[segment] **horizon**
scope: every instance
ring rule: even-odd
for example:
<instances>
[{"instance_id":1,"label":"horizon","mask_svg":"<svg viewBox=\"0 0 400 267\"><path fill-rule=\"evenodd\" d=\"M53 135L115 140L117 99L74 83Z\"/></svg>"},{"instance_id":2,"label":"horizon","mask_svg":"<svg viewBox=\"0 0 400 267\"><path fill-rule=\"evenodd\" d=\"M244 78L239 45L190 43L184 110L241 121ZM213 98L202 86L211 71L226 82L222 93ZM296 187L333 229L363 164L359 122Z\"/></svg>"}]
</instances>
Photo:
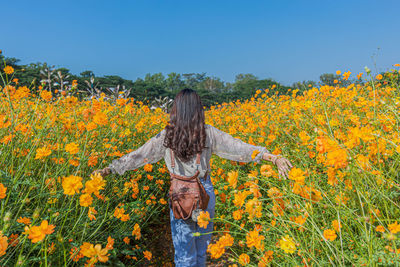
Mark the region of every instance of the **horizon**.
<instances>
[{"instance_id":1,"label":"horizon","mask_svg":"<svg viewBox=\"0 0 400 267\"><path fill-rule=\"evenodd\" d=\"M0 47L5 56L20 59L19 64L45 63L69 69L72 74L79 75L82 71L91 70L96 76L115 75L134 81L148 74L162 73L165 77L169 73L205 73L209 76L219 78L225 82L234 82L236 74L251 73L261 79L270 79L287 86L297 82L310 80L318 82L320 74L350 71L353 78L367 66L376 74L391 69L393 65L400 62L400 54L396 45L400 40L396 27L396 10L400 10L400 3L396 1L354 1L350 3L343 1L328 2L310 1L306 4L293 1L290 6L280 3L266 3L262 1L251 1L243 5L238 1L220 1L216 3L204 1L200 4L175 1L165 3L161 1L117 3L87 1L83 3L74 0L68 6L43 0L40 4L27 1L20 1L25 8L16 7L9 2L3 5L6 11L3 18L11 26L3 28L3 36L11 36Z\"/></svg>"}]
</instances>

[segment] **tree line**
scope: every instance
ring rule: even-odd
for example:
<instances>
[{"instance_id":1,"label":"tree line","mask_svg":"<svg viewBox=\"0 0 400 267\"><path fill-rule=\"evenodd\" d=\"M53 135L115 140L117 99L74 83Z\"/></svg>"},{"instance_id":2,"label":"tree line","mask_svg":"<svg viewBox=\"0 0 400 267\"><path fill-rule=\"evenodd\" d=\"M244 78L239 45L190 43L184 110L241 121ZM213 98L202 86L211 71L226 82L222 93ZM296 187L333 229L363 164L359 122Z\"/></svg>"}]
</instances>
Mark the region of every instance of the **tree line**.
<instances>
[{"instance_id":1,"label":"tree line","mask_svg":"<svg viewBox=\"0 0 400 267\"><path fill-rule=\"evenodd\" d=\"M0 54L0 66L2 70L6 65L11 66L15 69L14 78L18 79L18 83L27 86L35 93L39 87L45 85L50 91L55 90L70 90L75 96L80 97L103 94L112 95L117 98L121 95L125 97L131 97L139 101L149 104L157 98L166 98L173 99L178 92L185 88L190 88L196 90L206 107L220 103L234 101L239 99L244 100L251 98L258 89L270 89L267 94L270 95L275 94L279 95L288 93L289 89L299 89L299 91L303 91L315 86L322 85L334 85L339 82L343 85L350 84L351 80L344 80L341 75L333 74L321 74L319 82L311 81L298 82L288 86L283 85L269 78L265 79L261 79L252 74L237 74L233 83L226 82L217 77L209 76L205 73L186 73L182 74L173 72L165 76L161 73L147 74L142 78L138 78L134 81L126 79L116 75L105 75L101 77L97 77L93 71L88 70L82 72L78 75L70 73L69 69L63 67L57 68L46 63L40 63L20 64L20 60Z\"/></svg>"}]
</instances>

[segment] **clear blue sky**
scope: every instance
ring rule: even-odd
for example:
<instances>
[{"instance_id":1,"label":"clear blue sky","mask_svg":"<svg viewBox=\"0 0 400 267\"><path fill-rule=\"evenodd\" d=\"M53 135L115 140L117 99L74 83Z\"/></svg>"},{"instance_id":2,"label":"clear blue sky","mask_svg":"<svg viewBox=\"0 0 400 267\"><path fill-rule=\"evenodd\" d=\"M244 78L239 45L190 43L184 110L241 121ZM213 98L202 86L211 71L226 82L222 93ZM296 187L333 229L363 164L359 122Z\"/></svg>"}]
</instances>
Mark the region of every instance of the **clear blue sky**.
<instances>
[{"instance_id":1,"label":"clear blue sky","mask_svg":"<svg viewBox=\"0 0 400 267\"><path fill-rule=\"evenodd\" d=\"M271 78L286 85L303 80L318 80L321 73L350 70L354 74L364 71L364 66L369 66L373 72L388 70L393 64L400 63L400 40L399 19L400 1L371 0L346 0L286 1L220 0L184 1L170 0L94 1L90 0L72 1L4 1L1 5L2 21L0 47L6 56L20 58L23 64L34 62L47 62L58 67L67 67L75 74L91 69L97 76L108 75L119 75L124 78L133 80L146 74L161 72L165 75L171 72L183 73L202 72L232 82L238 73L252 73L261 78Z\"/></svg>"}]
</instances>

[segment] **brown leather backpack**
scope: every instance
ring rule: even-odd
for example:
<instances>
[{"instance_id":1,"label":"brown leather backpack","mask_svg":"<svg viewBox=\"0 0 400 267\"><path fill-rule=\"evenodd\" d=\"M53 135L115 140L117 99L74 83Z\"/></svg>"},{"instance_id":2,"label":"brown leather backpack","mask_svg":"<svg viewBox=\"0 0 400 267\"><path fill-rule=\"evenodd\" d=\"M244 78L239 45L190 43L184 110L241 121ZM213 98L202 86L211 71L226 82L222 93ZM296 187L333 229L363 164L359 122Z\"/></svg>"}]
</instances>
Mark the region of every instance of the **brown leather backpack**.
<instances>
[{"instance_id":1,"label":"brown leather backpack","mask_svg":"<svg viewBox=\"0 0 400 267\"><path fill-rule=\"evenodd\" d=\"M173 170L173 173L169 172L171 177L171 183L169 193L169 200L175 219L181 219L186 220L192 217L193 221L197 221L197 216L192 216L194 210L197 215L199 209L206 210L208 205L209 200L209 196L206 191L204 187L200 181L198 176L200 172L199 172L198 168L200 164L200 153L197 154L196 162L197 166L197 170L195 174L191 177L184 176L178 175L174 173L175 162L174 157L174 152L170 148L171 160L171 166ZM207 177L207 171L204 178L205 180Z\"/></svg>"}]
</instances>

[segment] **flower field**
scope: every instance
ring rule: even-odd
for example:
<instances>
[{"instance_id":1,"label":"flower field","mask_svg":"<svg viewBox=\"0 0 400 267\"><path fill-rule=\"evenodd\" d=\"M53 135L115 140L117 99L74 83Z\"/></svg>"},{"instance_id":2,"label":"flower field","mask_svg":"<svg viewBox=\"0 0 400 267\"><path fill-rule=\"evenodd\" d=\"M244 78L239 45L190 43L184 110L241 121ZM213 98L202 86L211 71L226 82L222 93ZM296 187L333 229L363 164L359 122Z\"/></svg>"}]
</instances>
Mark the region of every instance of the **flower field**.
<instances>
[{"instance_id":1,"label":"flower field","mask_svg":"<svg viewBox=\"0 0 400 267\"><path fill-rule=\"evenodd\" d=\"M276 167L265 161L259 164L235 162L214 156L211 160L211 177L216 193L216 216L214 220L215 239L208 249L212 262L227 261L226 265L239 266L307 266L330 265L345 266L400 265L400 96L398 63L394 69L374 77L368 73L364 74L366 83L310 88L302 93L295 89L288 95L275 95L272 88L257 91L250 101L225 103L212 107L206 111L206 122L248 143L264 146L274 154L282 154L294 164L287 180L279 177ZM0 97L0 201L1 207L0 266L147 266L160 264L173 266L173 259L154 250L153 236L159 235L166 240L166 233L156 230L169 224L167 195L169 176L163 160L126 173L122 176L110 175L105 178L91 174L94 170L107 166L112 160L136 149L164 128L169 118L160 108L154 110L131 98L121 98L114 102L98 99L83 101L62 92L50 92L44 87L36 93L13 78L13 68L7 67L1 71L2 83ZM205 213L198 223L205 228L209 220ZM351 72L346 72L342 75L347 79Z\"/></svg>"}]
</instances>

